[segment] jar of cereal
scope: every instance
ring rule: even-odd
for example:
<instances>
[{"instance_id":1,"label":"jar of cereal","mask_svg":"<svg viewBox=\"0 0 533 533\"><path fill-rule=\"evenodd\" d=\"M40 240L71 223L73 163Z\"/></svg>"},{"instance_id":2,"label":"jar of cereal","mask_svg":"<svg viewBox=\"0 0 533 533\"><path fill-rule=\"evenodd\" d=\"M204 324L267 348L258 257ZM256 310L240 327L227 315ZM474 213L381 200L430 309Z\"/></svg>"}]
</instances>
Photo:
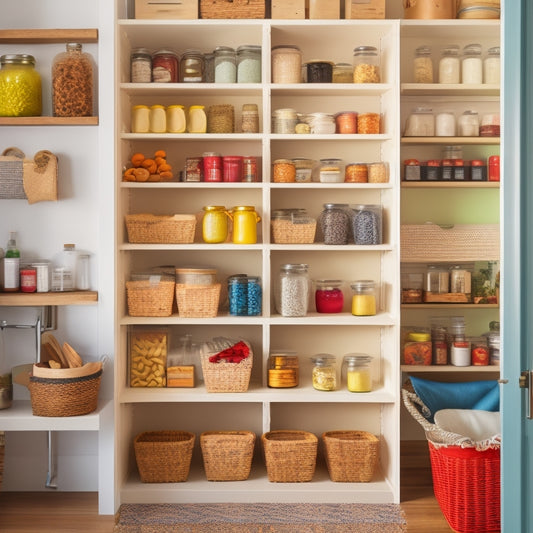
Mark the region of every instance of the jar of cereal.
<instances>
[{"instance_id":1,"label":"jar of cereal","mask_svg":"<svg viewBox=\"0 0 533 533\"><path fill-rule=\"evenodd\" d=\"M354 66L353 79L354 83L380 83L380 69L378 52L376 47L370 46L359 46L354 49Z\"/></svg>"}]
</instances>

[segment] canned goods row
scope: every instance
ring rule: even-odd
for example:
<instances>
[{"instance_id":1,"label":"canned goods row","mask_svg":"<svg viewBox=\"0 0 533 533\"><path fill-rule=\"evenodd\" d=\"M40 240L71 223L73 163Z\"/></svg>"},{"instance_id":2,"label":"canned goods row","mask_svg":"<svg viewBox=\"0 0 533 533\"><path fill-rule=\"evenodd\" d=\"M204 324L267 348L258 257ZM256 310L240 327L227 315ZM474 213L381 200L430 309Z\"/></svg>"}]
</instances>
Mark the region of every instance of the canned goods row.
<instances>
[{"instance_id":1,"label":"canned goods row","mask_svg":"<svg viewBox=\"0 0 533 533\"><path fill-rule=\"evenodd\" d=\"M255 182L259 180L260 172L260 158L253 156L230 155L224 156L216 152L206 152L200 157L187 157L184 169L181 175L181 181L198 182L202 181L209 182Z\"/></svg>"},{"instance_id":2,"label":"canned goods row","mask_svg":"<svg viewBox=\"0 0 533 533\"><path fill-rule=\"evenodd\" d=\"M500 158L497 154L488 158L487 162L478 159L467 161L460 159L429 160L422 163L416 159L409 159L404 161L404 181L500 181Z\"/></svg>"}]
</instances>

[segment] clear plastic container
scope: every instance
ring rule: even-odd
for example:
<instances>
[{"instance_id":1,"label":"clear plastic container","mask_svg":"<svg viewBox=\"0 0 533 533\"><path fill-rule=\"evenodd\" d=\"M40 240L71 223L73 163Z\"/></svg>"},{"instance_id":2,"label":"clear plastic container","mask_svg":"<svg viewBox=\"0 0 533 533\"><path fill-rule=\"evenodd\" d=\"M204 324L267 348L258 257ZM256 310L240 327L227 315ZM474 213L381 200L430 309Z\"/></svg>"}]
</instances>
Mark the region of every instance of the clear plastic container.
<instances>
[{"instance_id":1,"label":"clear plastic container","mask_svg":"<svg viewBox=\"0 0 533 533\"><path fill-rule=\"evenodd\" d=\"M325 113L313 113L307 116L307 121L310 127L310 132L314 134L320 134L324 135L331 134L335 133L336 129L335 117L331 114Z\"/></svg>"},{"instance_id":2,"label":"clear plastic container","mask_svg":"<svg viewBox=\"0 0 533 533\"><path fill-rule=\"evenodd\" d=\"M458 84L461 80L461 64L459 54L459 45L449 45L444 48L439 64L439 83L446 84Z\"/></svg>"},{"instance_id":3,"label":"clear plastic container","mask_svg":"<svg viewBox=\"0 0 533 533\"><path fill-rule=\"evenodd\" d=\"M371 316L376 315L377 310L375 281L371 280L359 280L354 282L351 284L352 294L351 314L355 316Z\"/></svg>"},{"instance_id":4,"label":"clear plastic container","mask_svg":"<svg viewBox=\"0 0 533 533\"><path fill-rule=\"evenodd\" d=\"M418 47L415 51L415 56L413 61L414 79L414 83L434 83L433 64L431 56L432 52L431 48L426 45Z\"/></svg>"},{"instance_id":5,"label":"clear plastic container","mask_svg":"<svg viewBox=\"0 0 533 533\"><path fill-rule=\"evenodd\" d=\"M341 159L332 158L328 159L320 159L319 178L320 182L325 183L340 183L344 181L344 166Z\"/></svg>"},{"instance_id":6,"label":"clear plastic container","mask_svg":"<svg viewBox=\"0 0 533 533\"><path fill-rule=\"evenodd\" d=\"M335 391L337 386L336 371L336 358L333 354L321 353L310 358L313 365L312 372L312 382L314 390L325 391Z\"/></svg>"},{"instance_id":7,"label":"clear plastic container","mask_svg":"<svg viewBox=\"0 0 533 533\"><path fill-rule=\"evenodd\" d=\"M353 65L346 63L338 63L333 66L332 81L334 83L353 83Z\"/></svg>"},{"instance_id":8,"label":"clear plastic container","mask_svg":"<svg viewBox=\"0 0 533 533\"><path fill-rule=\"evenodd\" d=\"M444 267L436 265L428 265L425 275L424 287L424 291L429 293L442 294L449 292L449 271Z\"/></svg>"},{"instance_id":9,"label":"clear plastic container","mask_svg":"<svg viewBox=\"0 0 533 533\"><path fill-rule=\"evenodd\" d=\"M78 253L75 248L75 244L64 244L63 251L55 258L54 265L52 272L52 281L51 290L54 292L63 292L76 290L77 271L78 261Z\"/></svg>"},{"instance_id":10,"label":"clear plastic container","mask_svg":"<svg viewBox=\"0 0 533 533\"><path fill-rule=\"evenodd\" d=\"M453 111L445 111L437 113L435 120L435 136L443 136L454 137L456 134L456 122L455 115Z\"/></svg>"},{"instance_id":11,"label":"clear plastic container","mask_svg":"<svg viewBox=\"0 0 533 533\"><path fill-rule=\"evenodd\" d=\"M377 48L372 46L359 46L354 49L353 60L354 67L353 78L353 83L380 83L380 61Z\"/></svg>"},{"instance_id":12,"label":"clear plastic container","mask_svg":"<svg viewBox=\"0 0 533 533\"><path fill-rule=\"evenodd\" d=\"M350 353L343 356L342 371L343 378L346 379L347 390L354 393L369 392L372 390L372 378L370 365L372 361L372 357L366 354L360 353Z\"/></svg>"},{"instance_id":13,"label":"clear plastic container","mask_svg":"<svg viewBox=\"0 0 533 533\"><path fill-rule=\"evenodd\" d=\"M235 316L256 316L261 314L261 309L262 293L261 289L260 278L255 276L249 276L240 274L228 277L228 288L229 314Z\"/></svg>"},{"instance_id":14,"label":"clear plastic container","mask_svg":"<svg viewBox=\"0 0 533 533\"><path fill-rule=\"evenodd\" d=\"M291 160L293 161L295 168L295 181L299 183L306 183L311 182L312 178L312 171L315 164L315 160L304 158L295 158Z\"/></svg>"},{"instance_id":15,"label":"clear plastic container","mask_svg":"<svg viewBox=\"0 0 533 533\"><path fill-rule=\"evenodd\" d=\"M471 110L465 110L458 120L458 135L466 137L474 137L479 136L479 116L477 111Z\"/></svg>"},{"instance_id":16,"label":"clear plastic container","mask_svg":"<svg viewBox=\"0 0 533 533\"><path fill-rule=\"evenodd\" d=\"M404 136L422 137L426 136L431 137L435 136L435 117L431 108L420 107L416 107L409 116L406 123Z\"/></svg>"}]
</instances>

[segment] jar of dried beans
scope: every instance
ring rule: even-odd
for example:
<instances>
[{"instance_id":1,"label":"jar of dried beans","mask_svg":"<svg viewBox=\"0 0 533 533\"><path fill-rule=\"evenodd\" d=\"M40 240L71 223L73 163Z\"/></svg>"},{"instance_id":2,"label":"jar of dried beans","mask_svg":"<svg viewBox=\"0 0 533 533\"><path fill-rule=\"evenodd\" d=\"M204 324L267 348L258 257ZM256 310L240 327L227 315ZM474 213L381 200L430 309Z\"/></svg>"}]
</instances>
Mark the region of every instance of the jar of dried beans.
<instances>
[{"instance_id":1,"label":"jar of dried beans","mask_svg":"<svg viewBox=\"0 0 533 533\"><path fill-rule=\"evenodd\" d=\"M360 134L380 134L380 128L381 118L379 113L359 113L357 117L357 132Z\"/></svg>"},{"instance_id":2,"label":"jar of dried beans","mask_svg":"<svg viewBox=\"0 0 533 533\"><path fill-rule=\"evenodd\" d=\"M78 43L67 43L65 52L58 54L54 59L52 67L52 88L53 110L54 116L91 116L93 112L93 61L91 55L82 51L82 45Z\"/></svg>"},{"instance_id":3,"label":"jar of dried beans","mask_svg":"<svg viewBox=\"0 0 533 533\"><path fill-rule=\"evenodd\" d=\"M342 204L328 203L323 206L324 208L319 218L320 225L324 240L324 244L329 245L343 245L348 243L349 227L350 216L348 209L348 204Z\"/></svg>"},{"instance_id":4,"label":"jar of dried beans","mask_svg":"<svg viewBox=\"0 0 533 533\"><path fill-rule=\"evenodd\" d=\"M308 275L308 264L283 264L280 269L276 294L276 307L278 312L285 317L297 317L306 316L308 308L310 289L310 283Z\"/></svg>"},{"instance_id":5,"label":"jar of dried beans","mask_svg":"<svg viewBox=\"0 0 533 533\"><path fill-rule=\"evenodd\" d=\"M372 46L360 46L354 49L354 66L353 79L354 83L380 83L380 73L379 58L377 48Z\"/></svg>"}]
</instances>

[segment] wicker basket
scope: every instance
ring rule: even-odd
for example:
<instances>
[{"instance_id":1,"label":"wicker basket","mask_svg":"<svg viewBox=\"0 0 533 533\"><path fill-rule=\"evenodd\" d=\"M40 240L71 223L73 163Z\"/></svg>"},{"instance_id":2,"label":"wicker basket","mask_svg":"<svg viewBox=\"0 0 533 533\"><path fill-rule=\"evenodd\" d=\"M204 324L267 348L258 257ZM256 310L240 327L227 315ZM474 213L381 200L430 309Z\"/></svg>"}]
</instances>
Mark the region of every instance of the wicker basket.
<instances>
[{"instance_id":1,"label":"wicker basket","mask_svg":"<svg viewBox=\"0 0 533 533\"><path fill-rule=\"evenodd\" d=\"M153 431L141 433L134 438L134 450L141 481L145 483L164 483L183 482L187 480L189 472L195 438L195 434L185 431Z\"/></svg>"},{"instance_id":2,"label":"wicker basket","mask_svg":"<svg viewBox=\"0 0 533 533\"><path fill-rule=\"evenodd\" d=\"M154 284L150 280L126 281L128 312L130 316L151 316L162 317L171 315L174 299L175 281L161 280Z\"/></svg>"},{"instance_id":3,"label":"wicker basket","mask_svg":"<svg viewBox=\"0 0 533 533\"><path fill-rule=\"evenodd\" d=\"M318 438L313 434L305 431L289 430L278 430L263 434L262 439L268 478L270 482L307 482L312 480L316 465Z\"/></svg>"},{"instance_id":4,"label":"wicker basket","mask_svg":"<svg viewBox=\"0 0 533 533\"><path fill-rule=\"evenodd\" d=\"M296 223L291 220L281 218L272 220L271 223L273 242L277 244L306 244L314 242L316 230L316 220L309 217L307 217L301 222Z\"/></svg>"},{"instance_id":5,"label":"wicker basket","mask_svg":"<svg viewBox=\"0 0 533 533\"><path fill-rule=\"evenodd\" d=\"M335 482L370 482L374 475L378 463L379 451L379 439L373 434L363 431L331 431L323 433L322 438L324 443L326 463L331 480Z\"/></svg>"},{"instance_id":6,"label":"wicker basket","mask_svg":"<svg viewBox=\"0 0 533 533\"><path fill-rule=\"evenodd\" d=\"M256 437L254 432L249 431L209 431L201 434L200 441L206 477L208 481L240 481L245 480L249 477L253 455L255 441Z\"/></svg>"},{"instance_id":7,"label":"wicker basket","mask_svg":"<svg viewBox=\"0 0 533 533\"><path fill-rule=\"evenodd\" d=\"M73 378L46 378L30 376L29 387L33 415L49 417L59 417L78 416L88 414L96 410L98 394L101 380L102 370L90 375Z\"/></svg>"},{"instance_id":8,"label":"wicker basket","mask_svg":"<svg viewBox=\"0 0 533 533\"><path fill-rule=\"evenodd\" d=\"M242 19L257 18L261 19L265 18L265 10L266 12L265 0L200 0L200 16L204 19Z\"/></svg>"},{"instance_id":9,"label":"wicker basket","mask_svg":"<svg viewBox=\"0 0 533 533\"><path fill-rule=\"evenodd\" d=\"M194 242L194 238L196 223L196 219L195 215L183 214L179 214L171 216L160 216L149 214L131 214L125 216L126 225L128 234L128 242L133 243L174 244L185 244Z\"/></svg>"},{"instance_id":10,"label":"wicker basket","mask_svg":"<svg viewBox=\"0 0 533 533\"><path fill-rule=\"evenodd\" d=\"M179 316L187 318L211 318L217 316L221 288L221 284L217 283L210 285L190 285L177 283L175 289Z\"/></svg>"},{"instance_id":11,"label":"wicker basket","mask_svg":"<svg viewBox=\"0 0 533 533\"><path fill-rule=\"evenodd\" d=\"M248 390L253 363L253 352L250 345L246 343L249 348L249 356L238 363L222 361L214 363L209 361L209 357L217 352L204 352L201 356L201 361L204 380L207 392L245 392Z\"/></svg>"}]
</instances>

